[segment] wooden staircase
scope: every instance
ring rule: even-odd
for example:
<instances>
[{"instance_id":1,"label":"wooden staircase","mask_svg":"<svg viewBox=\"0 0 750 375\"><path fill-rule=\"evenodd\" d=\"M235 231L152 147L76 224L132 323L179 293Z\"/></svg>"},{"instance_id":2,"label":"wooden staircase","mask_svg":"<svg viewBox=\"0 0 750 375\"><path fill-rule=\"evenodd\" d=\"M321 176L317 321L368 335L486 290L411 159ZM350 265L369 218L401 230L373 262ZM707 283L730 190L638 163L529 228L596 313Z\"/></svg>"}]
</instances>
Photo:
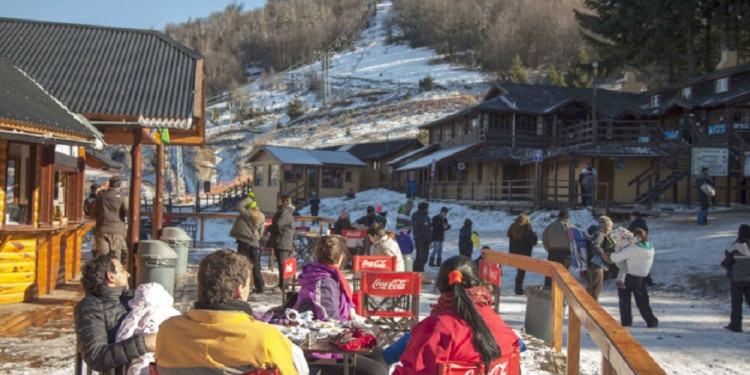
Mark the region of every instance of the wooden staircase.
<instances>
[{"instance_id":1,"label":"wooden staircase","mask_svg":"<svg viewBox=\"0 0 750 375\"><path fill-rule=\"evenodd\" d=\"M633 203L648 206L667 190L674 187L686 177L690 175L690 162L691 148L687 146L678 146L668 155L658 160L649 168L628 182L628 186L636 185L636 197ZM662 176L665 169L672 170L668 175Z\"/></svg>"}]
</instances>

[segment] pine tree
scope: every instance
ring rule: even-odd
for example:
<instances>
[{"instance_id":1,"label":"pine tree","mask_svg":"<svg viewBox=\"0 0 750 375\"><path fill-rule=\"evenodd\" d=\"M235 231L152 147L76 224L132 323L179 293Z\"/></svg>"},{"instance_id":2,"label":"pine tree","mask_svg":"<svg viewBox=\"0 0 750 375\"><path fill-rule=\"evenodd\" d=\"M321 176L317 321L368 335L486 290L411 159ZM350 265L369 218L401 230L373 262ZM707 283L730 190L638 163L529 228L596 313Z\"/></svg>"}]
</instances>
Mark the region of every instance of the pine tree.
<instances>
[{"instance_id":1,"label":"pine tree","mask_svg":"<svg viewBox=\"0 0 750 375\"><path fill-rule=\"evenodd\" d=\"M570 87L590 87L593 82L592 78L589 74L592 70L590 60L585 48L581 47L578 54L577 58L573 61L571 63L565 78L566 85Z\"/></svg>"},{"instance_id":2,"label":"pine tree","mask_svg":"<svg viewBox=\"0 0 750 375\"><path fill-rule=\"evenodd\" d=\"M517 53L513 60L512 65L508 73L507 81L510 83L524 84L528 83L525 71L520 57Z\"/></svg>"},{"instance_id":3,"label":"pine tree","mask_svg":"<svg viewBox=\"0 0 750 375\"><path fill-rule=\"evenodd\" d=\"M547 78L549 84L554 86L558 86L565 87L566 83L563 77L559 74L554 65L551 65L548 73Z\"/></svg>"}]
</instances>

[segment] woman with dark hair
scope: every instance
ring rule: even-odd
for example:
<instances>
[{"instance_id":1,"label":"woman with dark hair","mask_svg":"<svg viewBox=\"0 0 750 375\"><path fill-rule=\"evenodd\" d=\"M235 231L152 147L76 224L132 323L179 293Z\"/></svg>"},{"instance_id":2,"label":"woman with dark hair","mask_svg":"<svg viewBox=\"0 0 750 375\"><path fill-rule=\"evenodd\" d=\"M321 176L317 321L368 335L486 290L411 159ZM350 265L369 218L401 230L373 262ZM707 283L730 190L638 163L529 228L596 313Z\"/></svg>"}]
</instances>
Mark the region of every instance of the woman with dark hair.
<instances>
[{"instance_id":1,"label":"woman with dark hair","mask_svg":"<svg viewBox=\"0 0 750 375\"><path fill-rule=\"evenodd\" d=\"M279 287L283 292L284 288L283 281L283 264L289 253L293 248L295 229L294 214L295 208L291 203L291 197L287 194L283 194L278 197L277 204L278 210L273 216L271 225L268 228L270 234L267 242L267 246L273 248L276 255L279 274Z\"/></svg>"},{"instance_id":2,"label":"woman with dark hair","mask_svg":"<svg viewBox=\"0 0 750 375\"><path fill-rule=\"evenodd\" d=\"M431 315L414 326L404 354L400 358L401 364L391 373L395 375L416 374L433 375L438 373L438 363L449 361L459 361L483 363L487 369L490 363L504 356L509 356L519 349L519 341L516 335L492 308L492 296L479 278L476 265L470 258L458 255L447 260L442 264L438 274L437 286L441 293L437 304L432 306Z\"/></svg>"},{"instance_id":3,"label":"woman with dark hair","mask_svg":"<svg viewBox=\"0 0 750 375\"><path fill-rule=\"evenodd\" d=\"M725 257L720 265L727 270L727 275L730 280L731 306L730 325L723 327L734 332L742 332L742 304L743 294L746 302L750 307L750 225L744 224L739 226L738 237L729 248L725 250Z\"/></svg>"},{"instance_id":4,"label":"woman with dark hair","mask_svg":"<svg viewBox=\"0 0 750 375\"><path fill-rule=\"evenodd\" d=\"M627 269L623 287L618 287L619 306L621 318L621 326L628 327L632 325L631 297L634 297L637 307L648 328L654 328L658 327L658 320L654 315L650 306L648 292L643 280L649 273L654 260L654 249L652 245L648 240L648 234L641 228L636 228L633 234L636 236L636 242L624 248L621 251L603 255L605 261L617 263L621 262L625 262L624 272Z\"/></svg>"},{"instance_id":5,"label":"woman with dark hair","mask_svg":"<svg viewBox=\"0 0 750 375\"><path fill-rule=\"evenodd\" d=\"M538 240L537 236L533 230L529 217L525 212L521 212L514 222L508 229L507 234L509 241L509 252L512 254L522 255L530 257L532 252L532 248L537 244ZM523 284L526 271L518 268L515 280L515 295L523 295Z\"/></svg>"}]
</instances>

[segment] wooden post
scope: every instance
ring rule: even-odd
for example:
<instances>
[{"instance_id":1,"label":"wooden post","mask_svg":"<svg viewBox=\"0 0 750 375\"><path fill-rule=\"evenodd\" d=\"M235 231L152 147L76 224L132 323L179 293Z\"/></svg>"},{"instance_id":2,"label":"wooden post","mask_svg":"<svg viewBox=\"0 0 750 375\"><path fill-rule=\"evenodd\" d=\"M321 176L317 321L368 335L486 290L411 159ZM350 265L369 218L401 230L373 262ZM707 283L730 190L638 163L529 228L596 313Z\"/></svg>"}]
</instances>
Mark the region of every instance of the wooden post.
<instances>
[{"instance_id":1,"label":"wooden post","mask_svg":"<svg viewBox=\"0 0 750 375\"><path fill-rule=\"evenodd\" d=\"M562 337L563 315L563 295L562 291L553 276L553 281L551 287L552 317L552 334L553 346L556 352L561 352L562 348Z\"/></svg>"},{"instance_id":2,"label":"wooden post","mask_svg":"<svg viewBox=\"0 0 750 375\"><path fill-rule=\"evenodd\" d=\"M165 146L159 143L156 147L156 168L155 173L156 179L156 183L152 209L153 214L152 217L152 230L151 239L158 239L158 234L162 227L163 219L163 200L164 180L165 158Z\"/></svg>"},{"instance_id":3,"label":"wooden post","mask_svg":"<svg viewBox=\"0 0 750 375\"><path fill-rule=\"evenodd\" d=\"M575 207L577 203L577 188L575 176L576 159L571 157L569 167L569 184L568 182L569 190L569 203L570 207Z\"/></svg>"},{"instance_id":4,"label":"wooden post","mask_svg":"<svg viewBox=\"0 0 750 375\"><path fill-rule=\"evenodd\" d=\"M135 260L134 256L140 233L140 193L142 165L142 129L138 128L133 130L133 144L131 148L131 169L129 207L127 220L128 226L126 239L127 243L127 269L131 276L130 280L131 286L135 287Z\"/></svg>"},{"instance_id":5,"label":"wooden post","mask_svg":"<svg viewBox=\"0 0 750 375\"><path fill-rule=\"evenodd\" d=\"M206 218L202 217L200 219L200 239L203 243L204 240L205 228L205 219Z\"/></svg>"},{"instance_id":6,"label":"wooden post","mask_svg":"<svg viewBox=\"0 0 750 375\"><path fill-rule=\"evenodd\" d=\"M579 319L570 305L568 306L568 325L567 348L567 364L566 375L578 375L580 372L580 350L581 324Z\"/></svg>"}]
</instances>

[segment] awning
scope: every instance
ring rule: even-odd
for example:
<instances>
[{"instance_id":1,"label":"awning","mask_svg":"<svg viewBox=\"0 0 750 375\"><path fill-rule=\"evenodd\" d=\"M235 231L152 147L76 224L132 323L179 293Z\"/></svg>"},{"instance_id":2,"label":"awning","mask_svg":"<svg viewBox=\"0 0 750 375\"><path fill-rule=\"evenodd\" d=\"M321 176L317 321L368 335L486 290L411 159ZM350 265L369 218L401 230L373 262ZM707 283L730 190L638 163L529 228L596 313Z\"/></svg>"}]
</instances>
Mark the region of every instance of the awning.
<instances>
[{"instance_id":1,"label":"awning","mask_svg":"<svg viewBox=\"0 0 750 375\"><path fill-rule=\"evenodd\" d=\"M437 151L422 157L395 170L399 172L403 171L426 168L430 166L433 161L436 162L452 157L462 152L478 147L481 143L474 143L465 145L439 150Z\"/></svg>"},{"instance_id":2,"label":"awning","mask_svg":"<svg viewBox=\"0 0 750 375\"><path fill-rule=\"evenodd\" d=\"M91 167L104 170L120 170L125 169L123 165L113 160L104 154L96 150L92 150L86 149L86 164Z\"/></svg>"}]
</instances>

